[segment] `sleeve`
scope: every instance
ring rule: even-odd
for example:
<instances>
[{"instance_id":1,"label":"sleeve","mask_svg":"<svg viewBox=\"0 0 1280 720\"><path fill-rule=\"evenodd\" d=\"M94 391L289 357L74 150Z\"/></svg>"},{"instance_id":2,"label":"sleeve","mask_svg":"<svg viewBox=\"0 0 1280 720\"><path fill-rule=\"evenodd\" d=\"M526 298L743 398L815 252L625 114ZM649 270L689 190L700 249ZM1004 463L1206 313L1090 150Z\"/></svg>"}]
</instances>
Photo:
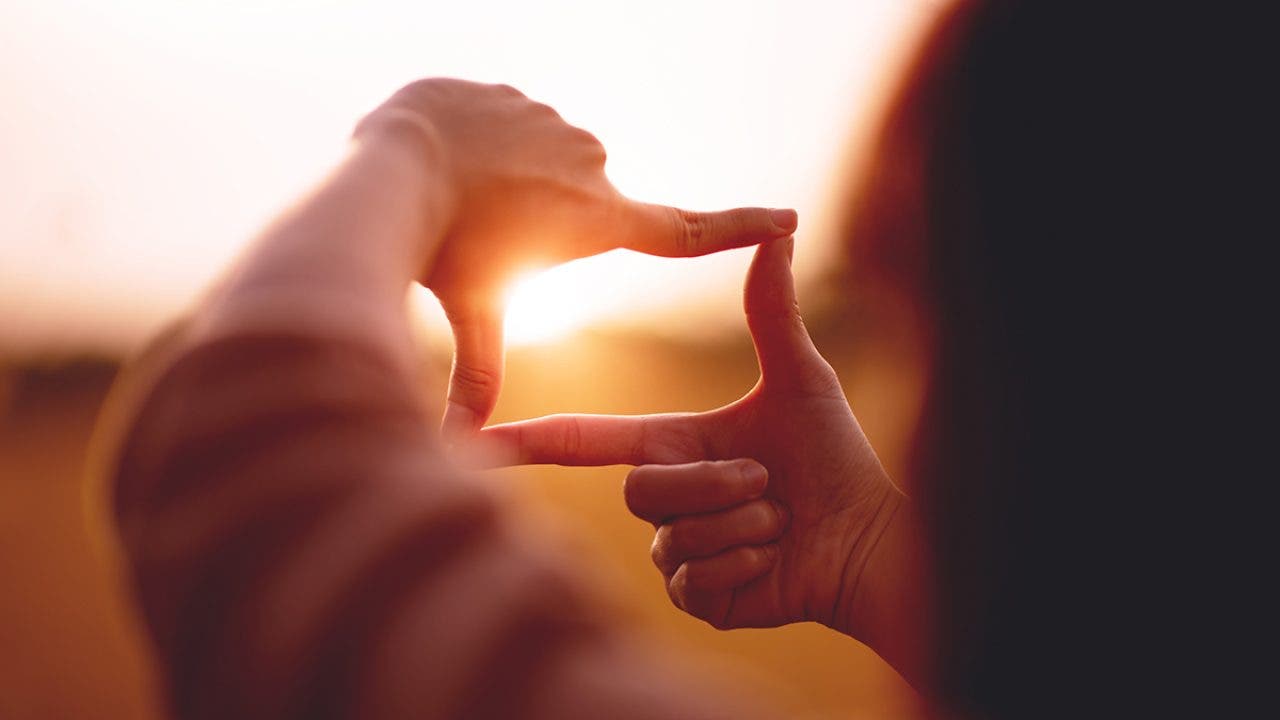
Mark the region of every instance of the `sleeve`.
<instances>
[{"instance_id":1,"label":"sleeve","mask_svg":"<svg viewBox=\"0 0 1280 720\"><path fill-rule=\"evenodd\" d=\"M443 462L433 443L430 420L417 399L414 381L372 347L316 337L242 334L182 348L133 395L108 472L120 538L144 620L152 638L173 714L183 718L402 717L431 718L741 717L740 713L687 691L599 618L559 563L522 545L497 498Z\"/></svg>"}]
</instances>

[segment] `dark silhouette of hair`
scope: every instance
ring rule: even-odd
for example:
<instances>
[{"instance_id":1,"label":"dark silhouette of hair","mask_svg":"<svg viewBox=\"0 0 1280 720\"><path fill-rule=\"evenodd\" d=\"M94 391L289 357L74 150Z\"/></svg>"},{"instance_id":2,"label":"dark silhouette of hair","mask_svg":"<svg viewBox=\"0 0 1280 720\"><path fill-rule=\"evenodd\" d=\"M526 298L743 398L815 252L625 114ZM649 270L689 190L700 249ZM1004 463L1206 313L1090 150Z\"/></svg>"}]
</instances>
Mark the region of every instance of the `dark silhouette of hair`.
<instances>
[{"instance_id":1,"label":"dark silhouette of hair","mask_svg":"<svg viewBox=\"0 0 1280 720\"><path fill-rule=\"evenodd\" d=\"M959 2L947 8L928 32L890 104L845 221L851 288L881 287L876 301L911 305L932 359L923 420L913 454L912 485L923 508L934 553L937 694L941 706L968 717L1022 718L1065 714L1101 701L1113 713L1120 698L1135 696L1138 667L1150 667L1171 633L1146 615L1138 592L1149 542L1139 521L1123 511L1153 468L1143 472L1134 428L1153 414L1138 395L1143 369L1134 352L1140 277L1121 277L1119 258L1132 244L1111 221L1124 214L1126 186L1134 177L1130 146L1133 135L1123 85L1128 69L1107 29L1108 18L1059 3Z\"/></svg>"}]
</instances>

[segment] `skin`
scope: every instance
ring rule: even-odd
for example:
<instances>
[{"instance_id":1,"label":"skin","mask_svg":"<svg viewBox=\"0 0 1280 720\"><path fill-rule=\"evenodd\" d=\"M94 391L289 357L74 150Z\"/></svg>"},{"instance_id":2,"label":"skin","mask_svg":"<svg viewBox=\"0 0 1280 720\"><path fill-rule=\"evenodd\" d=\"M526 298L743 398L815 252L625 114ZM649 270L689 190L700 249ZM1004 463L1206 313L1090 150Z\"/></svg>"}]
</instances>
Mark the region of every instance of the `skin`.
<instances>
[{"instance_id":1,"label":"skin","mask_svg":"<svg viewBox=\"0 0 1280 720\"><path fill-rule=\"evenodd\" d=\"M556 264L620 248L669 257L693 257L787 235L797 227L795 211L749 208L717 213L696 213L631 200L621 195L604 175L606 152L591 133L567 124L552 107L530 100L510 86L482 86L457 80L430 80L405 87L362 123L358 134L405 131L415 140L424 140L432 174L431 189L441 217L448 219L428 242L439 249L425 258L418 278L438 296L451 322L457 346L444 421L445 434L456 439L478 430L493 411L502 378L502 289L519 270Z\"/></svg>"},{"instance_id":2,"label":"skin","mask_svg":"<svg viewBox=\"0 0 1280 720\"><path fill-rule=\"evenodd\" d=\"M790 266L792 238L761 244L747 278L743 302L762 373L759 382L739 401L706 413L638 416L559 415L489 427L480 435L512 452L517 462L571 465L636 464L625 481L626 501L633 514L654 524L656 530L651 555L676 606L718 628L773 627L801 621L816 621L867 643L918 687L925 685L921 642L925 634L919 573L923 561L915 510L887 475L852 412L835 373L811 342L798 308Z\"/></svg>"},{"instance_id":3,"label":"skin","mask_svg":"<svg viewBox=\"0 0 1280 720\"><path fill-rule=\"evenodd\" d=\"M639 202L622 196L605 177L605 150L591 133L567 124L554 110L506 86L437 78L417 81L400 90L360 122L348 154L329 177L267 229L213 294L200 320L209 333L225 326L266 326L354 336L379 344L411 363L415 352L404 311L404 295L411 283L420 282L438 296L453 326L456 348L443 422L444 433L452 439L468 437L485 424L497 400L503 368L501 288L518 272L620 248L669 257L696 256L788 236L798 224L794 209L743 208L705 213Z\"/></svg>"},{"instance_id":4,"label":"skin","mask_svg":"<svg viewBox=\"0 0 1280 720\"><path fill-rule=\"evenodd\" d=\"M654 554L678 606L721 627L768 626L806 620L822 622L865 641L911 678L918 676L918 619L912 514L880 466L847 405L834 374L809 341L797 308L788 264L796 212L752 207L705 214L639 202L623 197L604 176L605 154L597 139L509 87L433 78L408 85L360 122L347 155L329 175L261 235L206 300L189 331L194 338L249 331L311 333L374 344L413 378L416 349L404 308L405 290L418 281L438 295L453 325L457 345L442 427L448 439L474 438L494 407L502 376L500 289L508 278L532 264L551 264L619 248L672 257L693 256L761 243L748 282L745 307L762 366L762 381L742 400L712 413L645 418L549 418L493 428L480 435L515 448L522 462L640 465L627 480L629 506L658 527Z\"/></svg>"}]
</instances>

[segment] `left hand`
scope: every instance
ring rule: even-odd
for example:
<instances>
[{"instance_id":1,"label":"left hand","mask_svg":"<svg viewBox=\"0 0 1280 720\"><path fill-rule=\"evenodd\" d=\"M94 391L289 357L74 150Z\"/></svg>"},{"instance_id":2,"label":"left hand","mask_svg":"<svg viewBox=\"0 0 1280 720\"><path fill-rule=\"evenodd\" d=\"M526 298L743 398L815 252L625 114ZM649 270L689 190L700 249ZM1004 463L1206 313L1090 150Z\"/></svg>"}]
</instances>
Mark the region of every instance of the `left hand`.
<instances>
[{"instance_id":1,"label":"left hand","mask_svg":"<svg viewBox=\"0 0 1280 720\"><path fill-rule=\"evenodd\" d=\"M761 381L741 400L710 412L639 416L556 416L489 427L480 436L513 450L518 462L572 465L638 464L627 478L625 493L629 509L658 528L651 553L675 605L718 628L774 626L814 620L851 635L856 593L877 579L863 574L880 536L906 500L888 477L854 417L833 370L814 347L799 314L789 263L791 238L763 243L758 249L746 282L745 310L761 368Z\"/></svg>"},{"instance_id":2,"label":"left hand","mask_svg":"<svg viewBox=\"0 0 1280 720\"><path fill-rule=\"evenodd\" d=\"M361 122L356 138L412 138L408 146L421 153L423 164L429 168L426 202L436 216L432 223L440 245L425 257L421 281L438 296L452 324L457 345L443 428L452 436L471 434L484 424L496 403L503 367L501 288L516 271L533 266L545 266L620 248L669 257L697 256L786 236L796 229L795 211L745 208L713 213L693 212L630 200L619 193L605 176L605 150L594 136L565 122L552 108L532 100L511 87L437 78L418 81L405 87Z\"/></svg>"}]
</instances>

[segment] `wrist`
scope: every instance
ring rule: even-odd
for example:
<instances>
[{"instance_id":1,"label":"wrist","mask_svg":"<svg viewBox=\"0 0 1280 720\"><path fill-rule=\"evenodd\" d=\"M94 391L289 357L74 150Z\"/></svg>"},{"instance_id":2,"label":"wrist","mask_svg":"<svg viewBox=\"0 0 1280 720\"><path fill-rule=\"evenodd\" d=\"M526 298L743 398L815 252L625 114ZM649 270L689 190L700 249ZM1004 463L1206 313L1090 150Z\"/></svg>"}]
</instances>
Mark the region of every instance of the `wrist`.
<instances>
[{"instance_id":1,"label":"wrist","mask_svg":"<svg viewBox=\"0 0 1280 720\"><path fill-rule=\"evenodd\" d=\"M865 516L858 530L848 536L849 545L845 550L839 573L839 590L828 627L865 642L861 631L865 623L859 621L864 617L868 599L877 595L877 584L884 581L875 575L883 564L879 559L885 551L881 544L899 512L903 509L907 501L894 487L886 487L876 502L874 510Z\"/></svg>"},{"instance_id":2,"label":"wrist","mask_svg":"<svg viewBox=\"0 0 1280 720\"><path fill-rule=\"evenodd\" d=\"M447 235L456 215L457 200L452 170L446 146L433 124L421 114L408 109L388 104L375 110L359 122L352 136L357 152L377 157L387 165L399 188L408 189L415 201L421 217L422 236L418 238L415 268L421 278L428 272L443 238Z\"/></svg>"},{"instance_id":3,"label":"wrist","mask_svg":"<svg viewBox=\"0 0 1280 720\"><path fill-rule=\"evenodd\" d=\"M837 611L833 628L867 645L893 666L918 688L923 688L925 643L929 640L929 603L931 598L926 581L928 569L923 530L917 510L913 503L894 489L862 539L864 543L852 553L845 569L845 592Z\"/></svg>"}]
</instances>

